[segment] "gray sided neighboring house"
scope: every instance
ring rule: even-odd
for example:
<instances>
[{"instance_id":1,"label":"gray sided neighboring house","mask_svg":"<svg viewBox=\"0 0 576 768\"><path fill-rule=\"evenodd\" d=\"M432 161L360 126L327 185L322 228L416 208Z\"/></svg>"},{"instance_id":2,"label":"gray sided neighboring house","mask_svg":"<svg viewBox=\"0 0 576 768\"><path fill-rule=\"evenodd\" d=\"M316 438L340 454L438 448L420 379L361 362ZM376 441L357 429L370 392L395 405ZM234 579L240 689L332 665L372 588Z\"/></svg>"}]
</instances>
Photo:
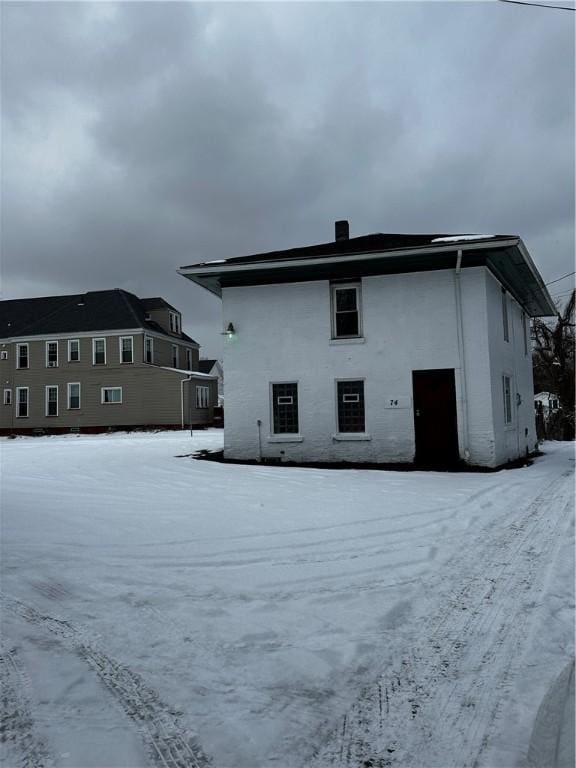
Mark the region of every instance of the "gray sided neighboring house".
<instances>
[{"instance_id":1,"label":"gray sided neighboring house","mask_svg":"<svg viewBox=\"0 0 576 768\"><path fill-rule=\"evenodd\" d=\"M116 289L74 295L0 301L0 373L2 384L0 407L0 434L13 434L36 432L98 431L109 429L148 427L177 428L212 424L214 406L218 404L217 378L199 372L199 344L182 332L180 312L161 298L140 299L127 291Z\"/></svg>"}]
</instances>

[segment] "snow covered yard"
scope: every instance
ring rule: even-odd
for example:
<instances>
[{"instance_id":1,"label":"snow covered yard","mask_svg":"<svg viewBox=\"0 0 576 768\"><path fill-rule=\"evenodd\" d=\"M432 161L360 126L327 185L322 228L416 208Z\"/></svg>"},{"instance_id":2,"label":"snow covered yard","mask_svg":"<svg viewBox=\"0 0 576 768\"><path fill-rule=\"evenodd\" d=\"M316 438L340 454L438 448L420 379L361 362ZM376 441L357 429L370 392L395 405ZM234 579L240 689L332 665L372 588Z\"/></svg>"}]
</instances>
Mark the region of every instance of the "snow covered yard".
<instances>
[{"instance_id":1,"label":"snow covered yard","mask_svg":"<svg viewBox=\"0 0 576 768\"><path fill-rule=\"evenodd\" d=\"M532 467L489 474L409 473L232 466L177 457L202 448L219 448L222 433L210 431L195 434L175 433L28 438L0 441L2 522L2 651L0 669L4 689L3 764L7 766L139 767L289 768L337 765L358 768L446 768L549 765L571 759L567 690L573 689L573 445L548 443Z\"/></svg>"}]
</instances>

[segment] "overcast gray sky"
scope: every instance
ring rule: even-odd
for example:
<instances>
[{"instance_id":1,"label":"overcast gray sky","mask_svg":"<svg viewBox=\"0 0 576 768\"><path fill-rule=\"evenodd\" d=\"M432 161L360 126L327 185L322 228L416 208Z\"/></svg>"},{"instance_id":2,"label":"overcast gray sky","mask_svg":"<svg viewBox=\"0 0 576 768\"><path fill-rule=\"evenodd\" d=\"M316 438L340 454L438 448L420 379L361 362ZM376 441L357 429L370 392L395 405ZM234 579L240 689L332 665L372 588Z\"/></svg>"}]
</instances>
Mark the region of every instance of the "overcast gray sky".
<instances>
[{"instance_id":1,"label":"overcast gray sky","mask_svg":"<svg viewBox=\"0 0 576 768\"><path fill-rule=\"evenodd\" d=\"M121 287L142 296L161 295L182 310L185 329L203 345L203 356L220 355L220 301L175 273L179 265L332 240L334 219L349 218L352 236L376 232L472 232L522 235L546 282L574 270L574 16L571 12L487 2L273 3L2 3L2 279L4 299ZM553 296L570 289L570 279L551 286Z\"/></svg>"}]
</instances>

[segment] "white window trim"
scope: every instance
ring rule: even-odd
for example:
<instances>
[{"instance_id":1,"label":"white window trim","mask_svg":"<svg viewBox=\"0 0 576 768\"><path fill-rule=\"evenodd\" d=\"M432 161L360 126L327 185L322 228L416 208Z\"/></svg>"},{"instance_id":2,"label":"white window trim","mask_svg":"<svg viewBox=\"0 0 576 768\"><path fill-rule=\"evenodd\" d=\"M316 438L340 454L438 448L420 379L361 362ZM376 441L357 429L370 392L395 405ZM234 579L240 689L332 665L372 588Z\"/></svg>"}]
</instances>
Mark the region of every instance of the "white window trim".
<instances>
[{"instance_id":1,"label":"white window trim","mask_svg":"<svg viewBox=\"0 0 576 768\"><path fill-rule=\"evenodd\" d=\"M196 397L196 409L206 409L210 407L210 390L209 386L203 385L196 385L196 389L195 393ZM203 399L205 398L206 403L202 404Z\"/></svg>"},{"instance_id":2,"label":"white window trim","mask_svg":"<svg viewBox=\"0 0 576 768\"><path fill-rule=\"evenodd\" d=\"M45 416L47 417L54 418L59 416L59 389L58 385L45 385ZM49 400L49 390L56 390L56 414L49 414L48 410Z\"/></svg>"},{"instance_id":3,"label":"white window trim","mask_svg":"<svg viewBox=\"0 0 576 768\"><path fill-rule=\"evenodd\" d=\"M185 349L186 357L186 370L191 371L192 371L192 350L188 348Z\"/></svg>"},{"instance_id":4,"label":"white window trim","mask_svg":"<svg viewBox=\"0 0 576 768\"><path fill-rule=\"evenodd\" d=\"M59 367L59 344L57 340L51 340L45 342L45 365L48 369L48 367ZM56 361L54 365L54 363L50 364L48 359L49 355L49 346L54 344L56 345Z\"/></svg>"},{"instance_id":5,"label":"white window trim","mask_svg":"<svg viewBox=\"0 0 576 768\"><path fill-rule=\"evenodd\" d=\"M509 310L508 295L505 289L502 289L502 318L504 341L509 342L510 338L510 325Z\"/></svg>"},{"instance_id":6,"label":"white window trim","mask_svg":"<svg viewBox=\"0 0 576 768\"><path fill-rule=\"evenodd\" d=\"M119 348L120 364L124 364L126 365L134 363L134 341L133 336L120 336L119 339ZM130 343L131 361L125 361L122 359L123 353L123 341L129 339Z\"/></svg>"},{"instance_id":7,"label":"white window trim","mask_svg":"<svg viewBox=\"0 0 576 768\"><path fill-rule=\"evenodd\" d=\"M30 406L29 387L16 387L16 418L29 418ZM19 395L20 391L26 391L26 411L27 411L25 416L19 414L20 406L20 397Z\"/></svg>"},{"instance_id":8,"label":"white window trim","mask_svg":"<svg viewBox=\"0 0 576 768\"><path fill-rule=\"evenodd\" d=\"M173 344L172 347L172 367L175 368L179 368L179 350L178 345Z\"/></svg>"},{"instance_id":9,"label":"white window trim","mask_svg":"<svg viewBox=\"0 0 576 768\"><path fill-rule=\"evenodd\" d=\"M123 403L123 390L122 386L108 386L104 387L101 387L101 404L110 405L118 405ZM106 402L104 398L104 392L107 390L118 390L120 393L120 401L112 401Z\"/></svg>"},{"instance_id":10,"label":"white window trim","mask_svg":"<svg viewBox=\"0 0 576 768\"><path fill-rule=\"evenodd\" d=\"M181 325L180 314L177 312L169 310L169 323L170 331L174 333L181 333Z\"/></svg>"},{"instance_id":11,"label":"white window trim","mask_svg":"<svg viewBox=\"0 0 576 768\"><path fill-rule=\"evenodd\" d=\"M147 334L144 337L144 353L143 358L145 363L150 364L154 364L154 337ZM150 358L149 362L146 358L146 349L147 341L151 342L150 343Z\"/></svg>"},{"instance_id":12,"label":"white window trim","mask_svg":"<svg viewBox=\"0 0 576 768\"><path fill-rule=\"evenodd\" d=\"M13 404L12 401L12 389L10 388L5 388L3 391L3 404L7 406L11 406Z\"/></svg>"},{"instance_id":13,"label":"white window trim","mask_svg":"<svg viewBox=\"0 0 576 768\"><path fill-rule=\"evenodd\" d=\"M4 350L0 351L0 359L3 360L7 360L8 358L8 351Z\"/></svg>"},{"instance_id":14,"label":"white window trim","mask_svg":"<svg viewBox=\"0 0 576 768\"><path fill-rule=\"evenodd\" d=\"M80 362L81 357L80 348L80 339L68 339L68 362ZM72 360L71 355L71 346L73 342L77 343L78 347L78 356L77 360Z\"/></svg>"},{"instance_id":15,"label":"white window trim","mask_svg":"<svg viewBox=\"0 0 576 768\"><path fill-rule=\"evenodd\" d=\"M363 332L362 311L362 283L354 281L349 283L334 283L330 285L331 297L330 295L331 313L331 341L343 341L360 339L364 338ZM358 333L353 335L337 335L336 320L336 292L343 289L348 290L355 289L356 293L356 300L358 320Z\"/></svg>"},{"instance_id":16,"label":"white window trim","mask_svg":"<svg viewBox=\"0 0 576 768\"><path fill-rule=\"evenodd\" d=\"M106 337L93 337L92 340L92 365L107 365L107 350ZM104 363L95 363L96 349L96 342L104 341Z\"/></svg>"},{"instance_id":17,"label":"white window trim","mask_svg":"<svg viewBox=\"0 0 576 768\"><path fill-rule=\"evenodd\" d=\"M68 382L67 385L67 410L81 410L81 382ZM77 408L73 408L70 403L71 401L71 396L70 391L72 386L78 386L78 398L79 404Z\"/></svg>"},{"instance_id":18,"label":"white window trim","mask_svg":"<svg viewBox=\"0 0 576 768\"><path fill-rule=\"evenodd\" d=\"M16 348L16 368L24 370L25 369L29 369L30 365L30 354L29 345L28 341L23 343L17 343ZM27 366L20 366L20 347L26 347L26 351Z\"/></svg>"}]
</instances>

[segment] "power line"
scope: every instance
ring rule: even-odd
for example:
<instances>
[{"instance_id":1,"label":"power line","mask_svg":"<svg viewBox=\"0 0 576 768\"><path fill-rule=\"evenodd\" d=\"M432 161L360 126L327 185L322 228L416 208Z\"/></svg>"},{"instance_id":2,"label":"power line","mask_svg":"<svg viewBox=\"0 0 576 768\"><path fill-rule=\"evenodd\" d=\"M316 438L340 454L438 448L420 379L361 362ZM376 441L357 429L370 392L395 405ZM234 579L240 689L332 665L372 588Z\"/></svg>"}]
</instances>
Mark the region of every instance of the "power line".
<instances>
[{"instance_id":1,"label":"power line","mask_svg":"<svg viewBox=\"0 0 576 768\"><path fill-rule=\"evenodd\" d=\"M534 2L525 2L522 0L497 0L500 2L529 6L536 6L546 8L556 9L561 10L576 11L576 8L574 8L563 6L550 5L542 3Z\"/></svg>"},{"instance_id":2,"label":"power line","mask_svg":"<svg viewBox=\"0 0 576 768\"><path fill-rule=\"evenodd\" d=\"M567 274L554 280L547 283L544 285L550 285L557 282L562 280L568 277L570 277L576 274L575 270L572 272Z\"/></svg>"}]
</instances>

